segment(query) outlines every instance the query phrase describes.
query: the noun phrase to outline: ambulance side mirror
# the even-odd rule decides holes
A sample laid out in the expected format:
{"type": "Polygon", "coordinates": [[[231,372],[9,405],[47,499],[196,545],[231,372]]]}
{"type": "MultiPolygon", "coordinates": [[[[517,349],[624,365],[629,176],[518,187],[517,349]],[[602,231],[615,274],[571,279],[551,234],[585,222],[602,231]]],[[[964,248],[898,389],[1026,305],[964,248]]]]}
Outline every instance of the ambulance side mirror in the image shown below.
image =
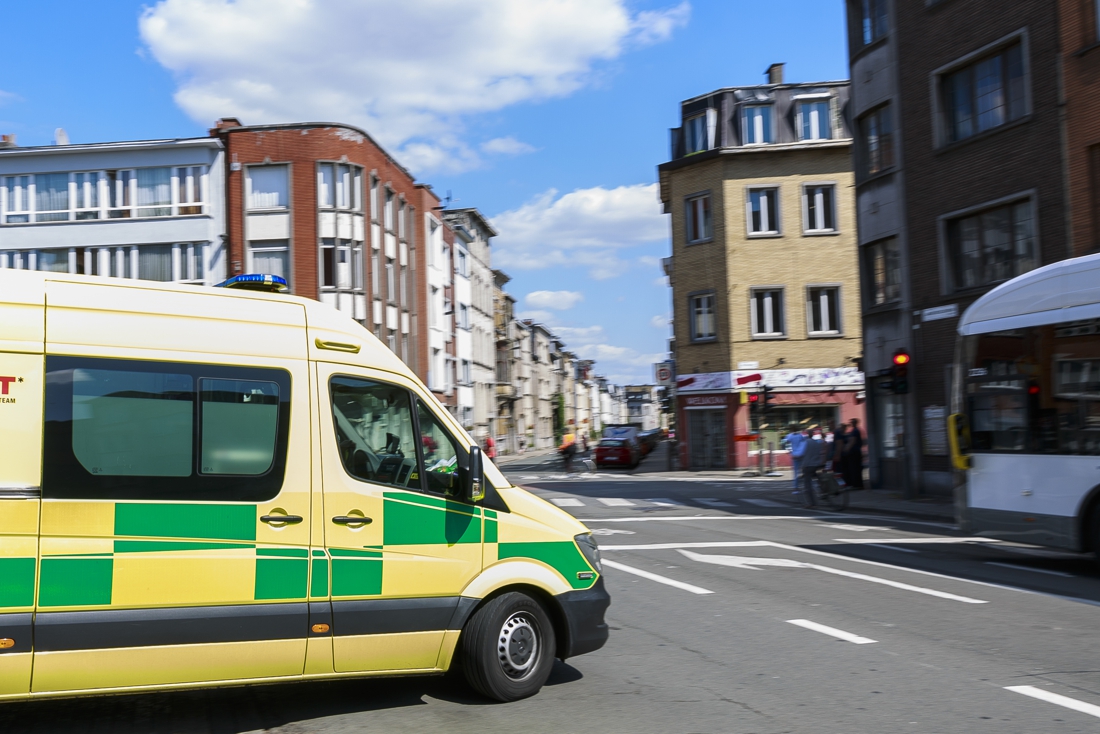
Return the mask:
{"type": "Polygon", "coordinates": [[[464,482],[463,491],[463,499],[469,502],[477,502],[485,498],[485,482],[482,450],[476,445],[469,447],[468,465],[463,477],[464,482]]]}

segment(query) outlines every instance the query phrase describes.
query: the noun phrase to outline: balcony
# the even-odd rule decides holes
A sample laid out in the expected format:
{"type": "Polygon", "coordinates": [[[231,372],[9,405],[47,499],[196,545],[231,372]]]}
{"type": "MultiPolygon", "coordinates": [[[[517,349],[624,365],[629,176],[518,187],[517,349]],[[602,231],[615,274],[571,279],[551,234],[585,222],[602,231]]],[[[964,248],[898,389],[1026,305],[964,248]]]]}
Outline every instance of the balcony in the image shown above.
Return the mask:
{"type": "Polygon", "coordinates": [[[496,397],[499,398],[511,399],[517,396],[516,386],[512,383],[498,383],[496,386],[496,397]]]}

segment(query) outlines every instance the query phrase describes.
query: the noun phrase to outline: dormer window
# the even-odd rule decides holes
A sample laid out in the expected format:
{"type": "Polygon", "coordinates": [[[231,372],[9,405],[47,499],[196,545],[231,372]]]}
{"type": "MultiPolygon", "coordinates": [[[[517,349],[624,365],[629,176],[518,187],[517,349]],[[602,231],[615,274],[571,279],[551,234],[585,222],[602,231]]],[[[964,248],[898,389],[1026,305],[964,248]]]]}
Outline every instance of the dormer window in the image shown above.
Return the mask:
{"type": "Polygon", "coordinates": [[[743,119],[744,144],[748,145],[772,143],[774,139],[772,124],[772,107],[769,103],[764,105],[750,105],[745,107],[743,119]]]}
{"type": "Polygon", "coordinates": [[[827,97],[815,99],[799,101],[798,106],[798,126],[801,140],[827,140],[833,138],[830,111],[830,101],[827,97]]]}
{"type": "Polygon", "coordinates": [[[706,115],[700,115],[687,119],[684,124],[685,144],[685,154],[690,154],[703,151],[708,149],[706,115]]]}

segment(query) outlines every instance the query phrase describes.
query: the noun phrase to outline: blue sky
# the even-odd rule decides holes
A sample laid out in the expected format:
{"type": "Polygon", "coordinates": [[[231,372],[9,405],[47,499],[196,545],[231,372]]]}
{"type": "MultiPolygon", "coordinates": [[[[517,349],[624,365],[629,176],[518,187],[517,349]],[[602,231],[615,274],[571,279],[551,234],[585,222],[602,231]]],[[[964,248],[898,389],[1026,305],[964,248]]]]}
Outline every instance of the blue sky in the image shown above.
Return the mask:
{"type": "Polygon", "coordinates": [[[657,261],[668,254],[668,225],[653,188],[657,165],[668,157],[668,128],[677,125],[679,101],[725,86],[762,83],[767,65],[784,61],[789,82],[847,77],[843,2],[839,0],[687,0],[364,0],[170,0],[149,4],[112,0],[84,3],[56,0],[15,0],[5,6],[5,58],[16,60],[0,70],[0,132],[17,134],[19,145],[50,144],[55,127],[65,127],[73,143],[202,135],[219,115],[238,115],[246,124],[295,120],[336,120],[365,126],[418,176],[442,195],[451,190],[456,206],[476,206],[501,230],[493,262],[510,274],[518,309],[551,325],[580,356],[598,359],[597,370],[618,382],[651,380],[650,364],[667,350],[669,298],[657,261]]]}

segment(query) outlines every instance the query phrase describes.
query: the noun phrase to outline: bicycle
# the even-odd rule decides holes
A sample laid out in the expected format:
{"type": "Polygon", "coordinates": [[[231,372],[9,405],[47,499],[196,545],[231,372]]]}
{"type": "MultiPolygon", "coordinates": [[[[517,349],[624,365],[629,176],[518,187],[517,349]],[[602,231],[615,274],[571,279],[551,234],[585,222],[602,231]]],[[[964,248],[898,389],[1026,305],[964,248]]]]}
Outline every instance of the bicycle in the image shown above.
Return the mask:
{"type": "Polygon", "coordinates": [[[836,473],[826,469],[819,469],[814,476],[818,498],[832,509],[839,511],[846,509],[848,505],[850,489],[836,473]]]}

